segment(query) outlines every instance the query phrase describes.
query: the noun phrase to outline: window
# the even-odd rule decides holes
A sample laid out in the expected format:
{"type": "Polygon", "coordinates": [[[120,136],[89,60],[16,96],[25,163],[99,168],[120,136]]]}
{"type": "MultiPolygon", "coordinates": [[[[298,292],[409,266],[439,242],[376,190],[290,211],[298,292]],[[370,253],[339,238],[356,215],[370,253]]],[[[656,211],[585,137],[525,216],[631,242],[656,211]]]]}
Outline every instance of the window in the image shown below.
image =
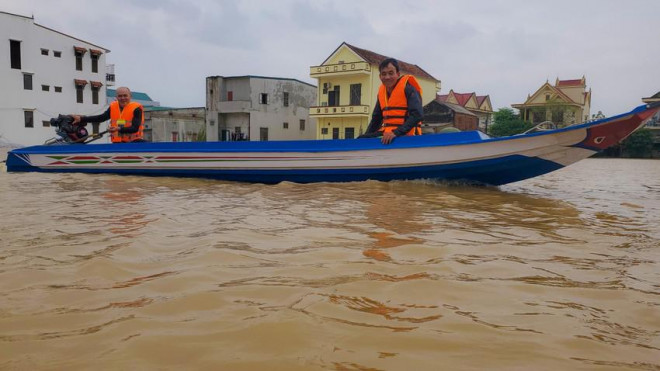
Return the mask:
{"type": "Polygon", "coordinates": [[[54,57],[59,58],[61,58],[61,51],[53,51],[53,53],[54,57]]]}
{"type": "Polygon", "coordinates": [[[344,139],[352,139],[355,137],[354,132],[355,134],[355,129],[351,127],[346,127],[345,130],[344,139]]]}
{"type": "Polygon", "coordinates": [[[92,54],[90,55],[91,59],[91,71],[94,73],[98,73],[98,65],[99,55],[97,54],[92,54]]]}
{"type": "Polygon", "coordinates": [[[41,51],[41,55],[43,55],[48,56],[49,54],[49,50],[47,49],[43,49],[42,47],[41,51]]]}
{"type": "Polygon", "coordinates": [[[233,101],[233,91],[228,91],[227,94],[227,101],[233,101]]]}
{"type": "Polygon", "coordinates": [[[88,50],[82,47],[78,47],[74,46],[75,60],[75,67],[77,71],[82,71],[83,69],[83,62],[82,60],[84,55],[87,51],[88,50]]]}
{"type": "Polygon", "coordinates": [[[284,122],[283,125],[283,129],[288,129],[289,125],[288,122],[284,122]]]}
{"type": "Polygon", "coordinates": [[[360,105],[361,103],[361,84],[351,84],[350,87],[350,105],[360,105]]]}
{"type": "Polygon", "coordinates": [[[82,71],[82,54],[76,54],[75,58],[76,62],[76,70],[78,71],[82,71]]]}
{"type": "Polygon", "coordinates": [[[171,132],[172,143],[173,142],[177,142],[178,140],[178,132],[176,131],[175,131],[171,132]]]}
{"type": "Polygon", "coordinates": [[[327,135],[328,133],[328,128],[322,128],[321,130],[321,134],[323,135],[327,135]]]}
{"type": "Polygon", "coordinates": [[[84,86],[82,85],[76,85],[76,99],[77,103],[83,103],[83,92],[84,86]]]}
{"type": "Polygon", "coordinates": [[[14,69],[21,69],[21,56],[20,41],[14,40],[10,40],[10,52],[11,68],[14,69]]]}
{"type": "Polygon", "coordinates": [[[42,122],[42,126],[45,127],[50,127],[50,121],[45,120],[43,121],[42,122]]]}
{"type": "Polygon", "coordinates": [[[284,107],[288,107],[289,105],[289,94],[288,92],[284,92],[283,95],[283,105],[284,107]]]}
{"type": "Polygon", "coordinates": [[[339,106],[340,104],[340,86],[336,85],[335,85],[333,91],[329,91],[328,94],[328,106],[339,106]]]}
{"type": "Polygon", "coordinates": [[[260,104],[267,104],[268,102],[268,94],[264,93],[261,93],[260,96],[260,104]]]}
{"type": "Polygon", "coordinates": [[[50,86],[48,85],[42,85],[41,88],[42,86],[42,91],[48,91],[50,90],[50,86]]]}
{"type": "Polygon", "coordinates": [[[26,128],[30,128],[34,127],[34,113],[33,111],[29,111],[25,110],[24,113],[25,126],[26,128]]]}
{"type": "Polygon", "coordinates": [[[24,73],[23,75],[24,85],[24,89],[27,90],[32,90],[33,88],[33,82],[32,84],[33,79],[32,74],[24,73]]]}
{"type": "Polygon", "coordinates": [[[95,104],[99,104],[99,88],[92,87],[92,103],[95,104]]]}
{"type": "Polygon", "coordinates": [[[339,139],[339,128],[332,128],[332,139],[339,139]]]}
{"type": "Polygon", "coordinates": [[[300,130],[303,131],[305,130],[305,120],[303,119],[301,119],[299,123],[300,130]]]}
{"type": "Polygon", "coordinates": [[[545,96],[545,100],[548,101],[550,100],[550,94],[546,94],[545,96]]]}
{"type": "Polygon", "coordinates": [[[62,87],[55,86],[54,89],[55,92],[61,93],[62,91],[62,87]]]}
{"type": "Polygon", "coordinates": [[[266,127],[260,127],[260,141],[267,141],[268,139],[268,128],[266,127]]]}

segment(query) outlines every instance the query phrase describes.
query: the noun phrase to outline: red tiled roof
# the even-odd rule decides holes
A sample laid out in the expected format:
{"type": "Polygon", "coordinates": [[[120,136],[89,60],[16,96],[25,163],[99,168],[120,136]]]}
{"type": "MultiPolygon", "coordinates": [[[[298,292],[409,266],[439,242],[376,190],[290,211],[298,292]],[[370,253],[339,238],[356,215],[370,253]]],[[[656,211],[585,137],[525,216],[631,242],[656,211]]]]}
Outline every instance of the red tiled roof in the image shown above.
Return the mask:
{"type": "Polygon", "coordinates": [[[582,84],[582,80],[580,79],[574,79],[572,80],[559,80],[556,85],[557,87],[564,86],[581,86],[582,84]]]}
{"type": "Polygon", "coordinates": [[[435,100],[439,102],[446,102],[448,98],[449,95],[448,94],[446,95],[437,95],[435,100]]]}
{"type": "Polygon", "coordinates": [[[454,91],[454,96],[459,104],[464,107],[470,98],[474,93],[455,93],[454,91]]]}
{"type": "Polygon", "coordinates": [[[83,54],[84,55],[87,51],[87,49],[83,47],[74,46],[74,51],[77,53],[83,54]]]}
{"type": "MultiPolygon", "coordinates": [[[[388,57],[382,55],[365,49],[359,48],[344,42],[344,44],[352,50],[362,58],[369,63],[378,65],[382,61],[388,57]]],[[[397,59],[399,63],[400,70],[405,73],[430,79],[437,81],[440,81],[435,78],[425,71],[420,67],[416,65],[405,62],[397,59]]]]}
{"type": "Polygon", "coordinates": [[[79,79],[74,79],[74,84],[78,86],[85,86],[88,82],[87,80],[79,79]]]}
{"type": "Polygon", "coordinates": [[[94,55],[100,55],[104,53],[100,50],[94,49],[89,48],[91,49],[89,49],[91,54],[94,55]]]}
{"type": "Polygon", "coordinates": [[[94,81],[90,81],[90,83],[92,87],[99,88],[103,86],[103,83],[101,82],[94,81]]]}
{"type": "Polygon", "coordinates": [[[481,106],[488,96],[477,96],[476,98],[479,106],[481,106]]]}

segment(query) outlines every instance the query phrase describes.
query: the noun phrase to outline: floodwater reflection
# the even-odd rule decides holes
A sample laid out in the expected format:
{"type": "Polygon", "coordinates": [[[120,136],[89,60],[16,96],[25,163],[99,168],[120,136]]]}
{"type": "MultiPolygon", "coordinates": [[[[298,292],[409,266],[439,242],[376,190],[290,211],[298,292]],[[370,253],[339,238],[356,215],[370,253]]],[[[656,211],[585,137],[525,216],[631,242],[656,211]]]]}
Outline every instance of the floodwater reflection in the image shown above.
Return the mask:
{"type": "Polygon", "coordinates": [[[0,174],[0,194],[3,219],[0,234],[0,369],[86,369],[99,366],[110,369],[183,369],[382,370],[495,369],[659,369],[660,281],[658,275],[660,234],[660,167],[656,162],[587,160],[544,177],[497,188],[426,182],[261,185],[186,179],[74,174],[0,174]]]}

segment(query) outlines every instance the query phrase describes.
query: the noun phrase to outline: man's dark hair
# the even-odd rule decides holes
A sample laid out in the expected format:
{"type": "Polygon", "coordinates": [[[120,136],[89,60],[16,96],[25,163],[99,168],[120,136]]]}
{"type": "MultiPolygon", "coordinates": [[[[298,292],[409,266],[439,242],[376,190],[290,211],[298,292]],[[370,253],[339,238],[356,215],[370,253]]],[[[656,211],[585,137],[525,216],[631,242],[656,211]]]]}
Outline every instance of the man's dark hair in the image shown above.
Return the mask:
{"type": "Polygon", "coordinates": [[[383,70],[385,68],[390,64],[392,64],[394,67],[397,73],[399,73],[399,64],[397,60],[393,58],[386,58],[386,59],[382,61],[379,65],[379,72],[383,70]]]}

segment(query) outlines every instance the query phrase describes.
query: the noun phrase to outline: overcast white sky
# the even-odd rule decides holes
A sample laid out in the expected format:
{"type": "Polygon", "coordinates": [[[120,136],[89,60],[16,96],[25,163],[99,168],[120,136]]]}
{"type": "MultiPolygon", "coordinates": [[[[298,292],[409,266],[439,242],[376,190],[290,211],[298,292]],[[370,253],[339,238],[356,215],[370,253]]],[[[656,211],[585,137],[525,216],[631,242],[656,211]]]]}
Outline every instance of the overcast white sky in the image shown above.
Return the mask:
{"type": "Polygon", "coordinates": [[[442,82],[442,95],[450,90],[490,95],[494,109],[521,103],[547,80],[587,77],[587,87],[592,89],[592,114],[601,111],[608,116],[625,112],[641,104],[641,98],[660,92],[660,0],[451,0],[417,0],[413,1],[377,0],[124,0],[102,1],[74,0],[0,0],[0,11],[35,17],[37,23],[109,49],[106,63],[114,63],[118,86],[125,85],[136,91],[145,92],[166,107],[205,106],[205,77],[213,75],[231,76],[254,75],[293,78],[316,85],[316,80],[309,77],[309,67],[320,64],[344,41],[362,48],[418,65],[442,82]]]}

